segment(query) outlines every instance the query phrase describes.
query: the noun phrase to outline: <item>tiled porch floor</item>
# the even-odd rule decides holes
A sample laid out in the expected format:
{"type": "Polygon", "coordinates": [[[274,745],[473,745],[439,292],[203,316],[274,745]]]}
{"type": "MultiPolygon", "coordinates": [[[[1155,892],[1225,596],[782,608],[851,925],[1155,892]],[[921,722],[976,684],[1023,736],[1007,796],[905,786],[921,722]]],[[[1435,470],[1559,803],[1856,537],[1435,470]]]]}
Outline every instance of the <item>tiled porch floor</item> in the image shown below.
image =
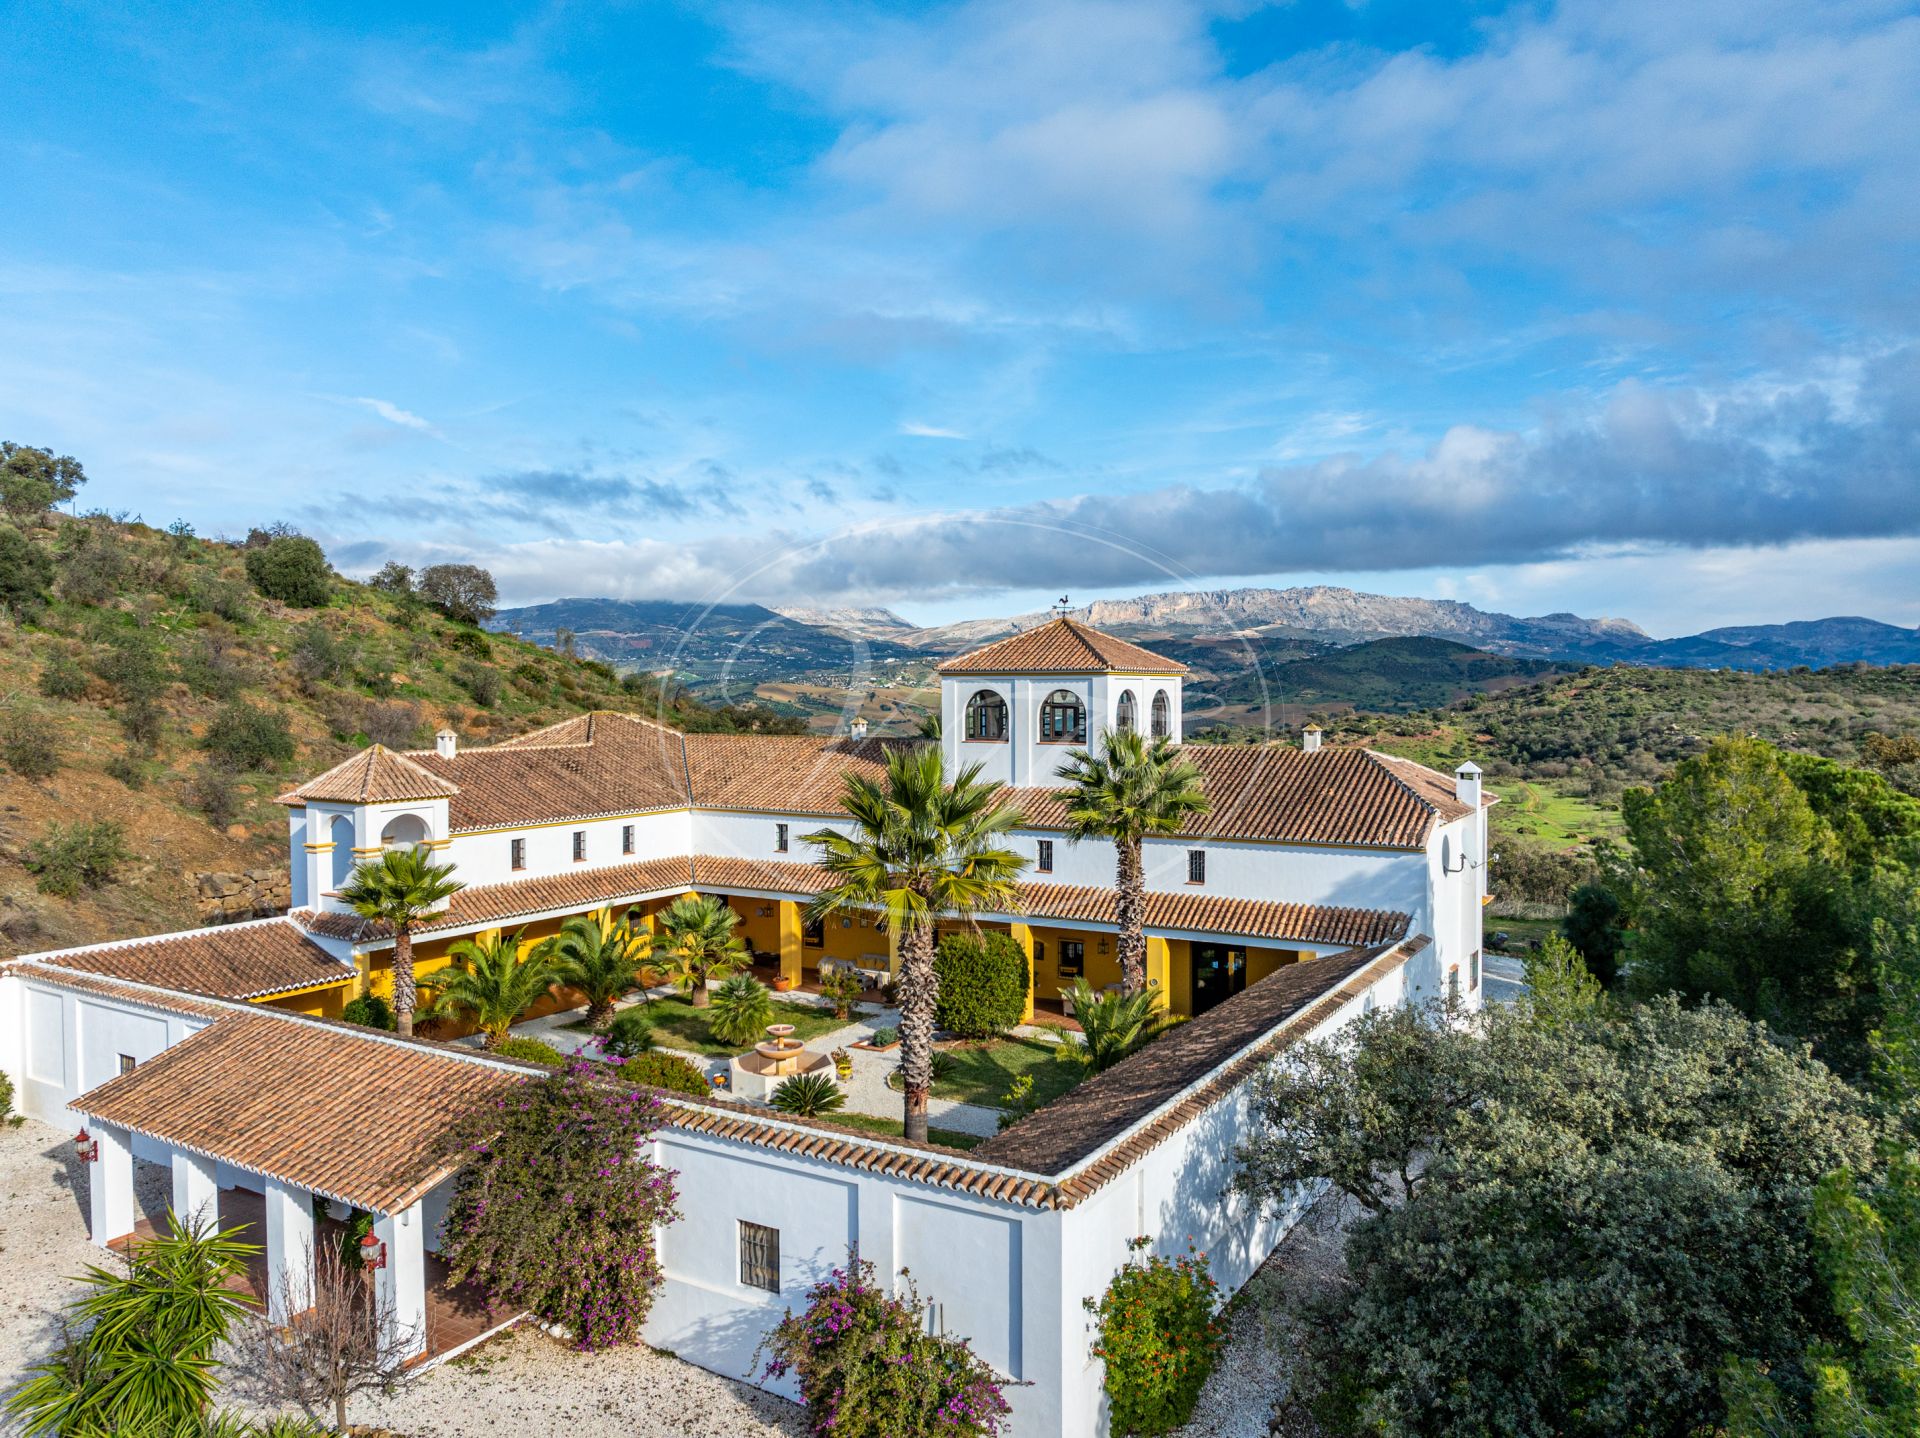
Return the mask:
{"type": "MultiPolygon", "coordinates": [[[[422,1362],[453,1351],[498,1328],[517,1316],[513,1309],[491,1305],[475,1284],[451,1284],[446,1263],[433,1253],[425,1254],[427,1297],[427,1347],[422,1362]]],[[[260,1246],[261,1251],[251,1256],[246,1270],[229,1284],[235,1291],[246,1294],[256,1305],[265,1307],[268,1288],[263,1195],[246,1189],[222,1189],[219,1194],[220,1226],[225,1230],[245,1225],[241,1240],[260,1246]]],[[[141,1217],[132,1235],[115,1240],[111,1247],[124,1253],[130,1245],[158,1236],[158,1230],[151,1218],[141,1217]]],[[[316,1241],[338,1241],[344,1227],[328,1219],[316,1225],[316,1241]]]]}

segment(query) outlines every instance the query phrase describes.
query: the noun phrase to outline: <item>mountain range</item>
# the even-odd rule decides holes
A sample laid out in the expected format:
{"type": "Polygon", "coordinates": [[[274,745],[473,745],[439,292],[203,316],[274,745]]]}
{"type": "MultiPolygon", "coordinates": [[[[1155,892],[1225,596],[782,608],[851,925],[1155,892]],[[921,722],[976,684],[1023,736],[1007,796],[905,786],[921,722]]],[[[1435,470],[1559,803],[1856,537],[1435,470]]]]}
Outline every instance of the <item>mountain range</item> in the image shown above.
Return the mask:
{"type": "MultiPolygon", "coordinates": [[[[1222,706],[1262,706],[1264,694],[1287,693],[1290,702],[1401,708],[1542,678],[1587,664],[1768,671],[1804,666],[1920,664],[1920,632],[1856,616],[1720,628],[1689,636],[1658,640],[1627,619],[1558,613],[1519,618],[1458,601],[1370,594],[1332,586],[1165,592],[1090,603],[1069,612],[1096,627],[1145,644],[1192,666],[1191,689],[1222,706]]],[[[832,690],[865,686],[876,701],[890,696],[893,716],[913,713],[939,659],[1048,620],[1048,611],[919,627],[886,608],[695,606],[673,601],[571,598],[499,613],[494,628],[630,669],[672,673],[707,697],[758,697],[805,712],[839,707],[832,690]]]]}

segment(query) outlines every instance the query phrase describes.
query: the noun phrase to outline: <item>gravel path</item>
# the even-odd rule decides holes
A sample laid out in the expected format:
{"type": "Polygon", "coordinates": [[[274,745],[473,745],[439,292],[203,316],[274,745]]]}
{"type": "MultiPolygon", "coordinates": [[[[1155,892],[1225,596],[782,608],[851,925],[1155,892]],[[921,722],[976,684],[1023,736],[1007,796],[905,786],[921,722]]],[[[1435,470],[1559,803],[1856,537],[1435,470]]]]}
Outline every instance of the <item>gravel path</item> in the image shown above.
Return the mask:
{"type": "MultiPolygon", "coordinates": [[[[524,1327],[487,1344],[473,1354],[434,1370],[391,1398],[356,1399],[350,1415],[355,1423],[384,1425],[407,1438],[577,1438],[617,1432],[625,1438],[800,1437],[806,1432],[802,1409],[781,1399],[643,1347],[583,1355],[533,1329],[524,1327]]],[[[69,1278],[91,1264],[116,1262],[91,1245],[87,1234],[86,1179],[67,1135],[31,1119],[17,1128],[0,1127],[0,1392],[12,1388],[55,1339],[54,1317],[80,1290],[69,1278]]],[[[136,1190],[143,1212],[163,1219],[171,1185],[165,1168],[142,1164],[136,1169],[136,1190]]],[[[225,1405],[256,1412],[257,1389],[243,1357],[227,1355],[225,1405]]],[[[18,1428],[0,1423],[0,1433],[15,1434],[18,1428]]]]}

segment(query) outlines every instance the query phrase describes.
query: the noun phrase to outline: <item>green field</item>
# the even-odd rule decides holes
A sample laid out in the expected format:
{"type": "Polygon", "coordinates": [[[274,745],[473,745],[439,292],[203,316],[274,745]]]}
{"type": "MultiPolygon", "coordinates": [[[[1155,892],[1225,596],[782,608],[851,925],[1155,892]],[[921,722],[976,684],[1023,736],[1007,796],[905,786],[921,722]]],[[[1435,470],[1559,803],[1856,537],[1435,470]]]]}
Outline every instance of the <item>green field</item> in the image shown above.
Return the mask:
{"type": "Polygon", "coordinates": [[[1499,796],[1500,802],[1494,812],[1493,825],[1496,843],[1501,833],[1527,837],[1560,849],[1584,844],[1597,837],[1617,837],[1623,832],[1619,810],[1561,792],[1551,781],[1522,780],[1513,776],[1488,781],[1488,789],[1499,796]]]}
{"type": "Polygon", "coordinates": [[[1050,1103],[1076,1085],[1085,1074],[1085,1069],[1059,1058],[1059,1046],[1032,1039],[1004,1038],[979,1042],[967,1041],[955,1043],[942,1050],[953,1062],[953,1071],[945,1078],[936,1080],[932,1091],[936,1096],[988,1107],[1004,1107],[1004,1096],[1016,1076],[1029,1073],[1033,1080],[1033,1099],[1040,1104],[1050,1103]]]}

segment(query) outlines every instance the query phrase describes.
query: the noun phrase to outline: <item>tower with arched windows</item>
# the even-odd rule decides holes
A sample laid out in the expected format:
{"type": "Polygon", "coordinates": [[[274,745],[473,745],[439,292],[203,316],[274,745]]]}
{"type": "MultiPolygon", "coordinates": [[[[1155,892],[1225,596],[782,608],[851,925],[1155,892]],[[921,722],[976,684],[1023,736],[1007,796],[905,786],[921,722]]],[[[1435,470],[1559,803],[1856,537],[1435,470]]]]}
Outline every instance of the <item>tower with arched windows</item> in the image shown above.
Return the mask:
{"type": "Polygon", "coordinates": [[[1180,737],[1182,664],[1063,616],[948,661],[941,666],[943,746],[950,773],[978,762],[985,777],[1016,786],[1043,787],[1055,784],[1071,749],[1097,745],[1103,732],[1128,729],[1175,738],[1180,737]]]}
{"type": "Polygon", "coordinates": [[[299,804],[289,809],[289,832],[295,858],[292,868],[292,907],[329,911],[344,907],[333,897],[359,863],[376,857],[388,848],[426,846],[440,851],[449,845],[449,802],[459,787],[403,755],[375,744],[301,787],[299,804]]]}

